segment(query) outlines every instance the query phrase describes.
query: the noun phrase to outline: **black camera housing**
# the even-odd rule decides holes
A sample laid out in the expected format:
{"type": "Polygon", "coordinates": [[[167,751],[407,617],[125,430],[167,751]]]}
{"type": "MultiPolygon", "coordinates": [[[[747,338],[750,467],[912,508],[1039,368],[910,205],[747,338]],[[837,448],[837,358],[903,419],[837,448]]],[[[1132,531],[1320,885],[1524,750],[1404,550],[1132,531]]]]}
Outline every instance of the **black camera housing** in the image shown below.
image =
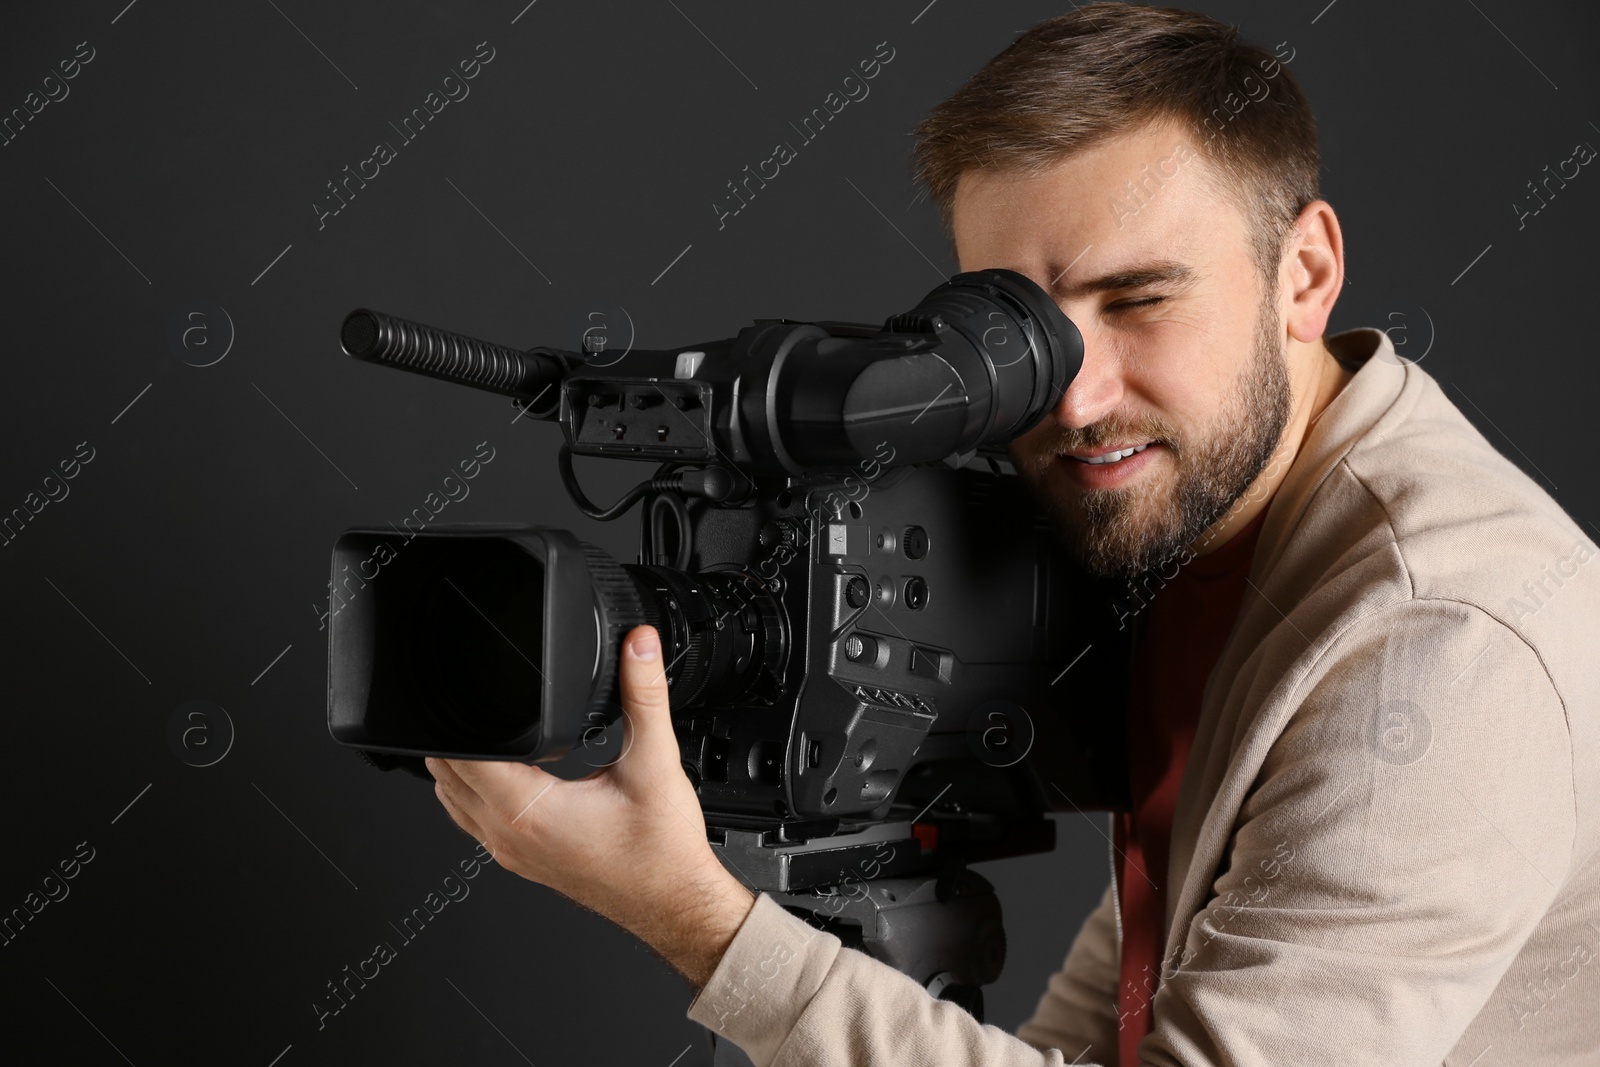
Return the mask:
{"type": "Polygon", "coordinates": [[[1111,591],[1073,566],[1004,449],[1057,402],[1082,363],[1082,337],[1037,284],[1010,270],[957,275],[884,325],[761,319],[734,337],[671,350],[631,352],[607,365],[558,348],[506,349],[362,309],[346,317],[341,339],[348,355],[510,395],[524,414],[563,426],[562,479],[584,513],[609,521],[642,499],[639,560],[625,565],[562,529],[477,524],[345,532],[332,554],[333,588],[359,574],[364,586],[329,623],[329,732],[376,766],[429,778],[422,757],[551,761],[579,752],[595,767],[618,757],[618,657],[623,634],[644,622],[659,630],[683,768],[695,786],[714,842],[750,885],[784,891],[837,883],[887,842],[900,842],[872,876],[890,877],[1053,847],[1052,810],[1126,807],[1123,688],[1129,646],[1113,621],[1111,591]],[[609,509],[590,504],[572,474],[572,454],[659,463],[656,474],[609,509]]]}
{"type": "Polygon", "coordinates": [[[910,781],[964,782],[956,797],[987,815],[1014,819],[1073,804],[1088,810],[1118,804],[1123,747],[1103,665],[1117,646],[1090,624],[1110,620],[1109,598],[1066,560],[1020,478],[985,459],[957,472],[936,465],[887,469],[877,478],[815,486],[808,501],[786,489],[758,496],[740,508],[694,507],[688,570],[618,564],[562,529],[460,524],[416,533],[410,545],[391,529],[349,530],[334,549],[334,572],[346,577],[386,542],[394,551],[364,589],[330,620],[330,729],[335,739],[419,772],[422,755],[552,761],[582,749],[596,766],[614,757],[616,649],[630,627],[652,621],[661,633],[683,764],[699,793],[708,824],[756,829],[804,823],[840,826],[881,821],[910,781]],[[741,678],[736,700],[708,700],[707,685],[741,678]]]}

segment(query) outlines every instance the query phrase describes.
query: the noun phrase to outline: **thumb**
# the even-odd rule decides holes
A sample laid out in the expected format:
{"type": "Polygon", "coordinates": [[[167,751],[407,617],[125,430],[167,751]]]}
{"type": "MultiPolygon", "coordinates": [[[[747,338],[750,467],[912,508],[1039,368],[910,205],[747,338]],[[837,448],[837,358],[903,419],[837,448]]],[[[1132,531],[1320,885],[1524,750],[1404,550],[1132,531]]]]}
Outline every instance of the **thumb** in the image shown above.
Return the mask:
{"type": "Polygon", "coordinates": [[[610,768],[624,785],[653,778],[669,767],[678,767],[681,754],[672,725],[665,662],[658,634],[652,626],[639,626],[629,632],[623,642],[620,671],[620,692],[624,721],[622,754],[610,768]]]}

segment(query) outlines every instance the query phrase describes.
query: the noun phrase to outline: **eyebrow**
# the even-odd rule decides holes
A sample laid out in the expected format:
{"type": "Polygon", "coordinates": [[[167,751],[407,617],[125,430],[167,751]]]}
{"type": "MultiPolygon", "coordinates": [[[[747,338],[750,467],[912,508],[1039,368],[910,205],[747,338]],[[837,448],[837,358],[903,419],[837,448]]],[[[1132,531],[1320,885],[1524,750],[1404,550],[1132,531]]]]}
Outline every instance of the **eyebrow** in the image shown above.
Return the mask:
{"type": "Polygon", "coordinates": [[[1135,265],[1093,278],[1055,288],[1055,294],[1060,298],[1070,298],[1101,292],[1140,288],[1157,284],[1185,285],[1197,279],[1193,268],[1175,261],[1161,260],[1135,265]]]}

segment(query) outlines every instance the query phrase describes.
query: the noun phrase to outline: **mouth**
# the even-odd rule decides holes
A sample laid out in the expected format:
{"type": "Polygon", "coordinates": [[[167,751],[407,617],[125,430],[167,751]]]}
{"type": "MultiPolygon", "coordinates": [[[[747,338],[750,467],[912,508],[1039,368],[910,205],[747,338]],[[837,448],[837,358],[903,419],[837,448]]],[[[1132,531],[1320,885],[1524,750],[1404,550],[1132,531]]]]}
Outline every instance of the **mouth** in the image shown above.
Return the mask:
{"type": "Polygon", "coordinates": [[[1150,440],[1142,442],[1126,442],[1115,448],[1060,452],[1055,459],[1056,469],[1066,477],[1068,484],[1084,491],[1130,488],[1150,476],[1146,469],[1159,464],[1161,457],[1169,448],[1161,441],[1150,440]]]}
{"type": "Polygon", "coordinates": [[[1090,466],[1100,466],[1118,463],[1142,452],[1156,442],[1147,441],[1140,444],[1124,446],[1117,449],[1104,450],[1092,455],[1069,452],[1062,453],[1062,457],[1090,466]]]}

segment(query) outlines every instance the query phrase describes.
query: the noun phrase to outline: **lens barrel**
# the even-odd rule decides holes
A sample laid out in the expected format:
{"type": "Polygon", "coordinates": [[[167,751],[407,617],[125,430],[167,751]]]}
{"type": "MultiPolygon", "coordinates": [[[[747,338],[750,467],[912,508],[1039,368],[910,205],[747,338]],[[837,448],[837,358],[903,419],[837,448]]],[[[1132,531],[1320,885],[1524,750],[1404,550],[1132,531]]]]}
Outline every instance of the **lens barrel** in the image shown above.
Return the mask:
{"type": "Polygon", "coordinates": [[[771,699],[762,689],[775,680],[786,650],[786,627],[782,607],[768,588],[753,576],[743,572],[715,572],[691,574],[661,566],[632,565],[625,568],[633,577],[646,621],[655,627],[662,638],[672,707],[684,709],[713,704],[721,706],[771,699]]]}
{"type": "Polygon", "coordinates": [[[691,574],[660,566],[624,565],[566,531],[547,528],[470,525],[438,528],[406,537],[393,530],[349,530],[334,549],[329,616],[329,728],[336,741],[390,756],[537,760],[558,759],[616,720],[621,711],[617,680],[622,639],[631,628],[648,622],[660,633],[672,708],[770,700],[785,651],[787,629],[778,599],[752,575],[725,571],[691,574]]]}

